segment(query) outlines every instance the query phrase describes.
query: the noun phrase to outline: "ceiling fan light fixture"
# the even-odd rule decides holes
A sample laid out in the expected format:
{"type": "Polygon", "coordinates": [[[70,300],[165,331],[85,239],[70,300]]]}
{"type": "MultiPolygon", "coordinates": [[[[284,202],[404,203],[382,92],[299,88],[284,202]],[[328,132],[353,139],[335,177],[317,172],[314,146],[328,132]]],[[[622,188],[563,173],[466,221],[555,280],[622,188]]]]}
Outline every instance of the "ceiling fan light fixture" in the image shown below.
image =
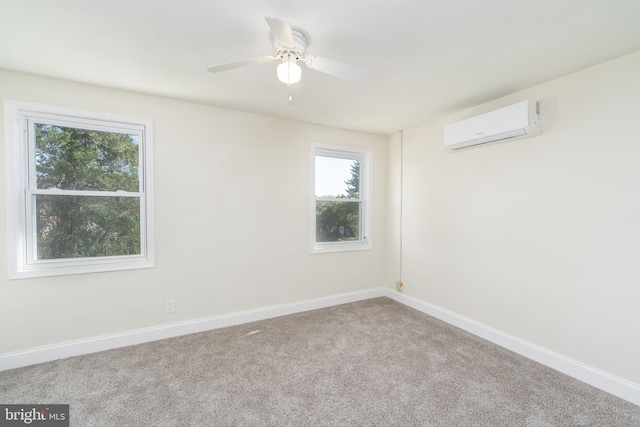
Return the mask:
{"type": "Polygon", "coordinates": [[[301,67],[297,64],[295,59],[290,59],[288,58],[278,65],[277,70],[277,76],[279,80],[289,86],[293,84],[298,83],[301,79],[301,67]]]}

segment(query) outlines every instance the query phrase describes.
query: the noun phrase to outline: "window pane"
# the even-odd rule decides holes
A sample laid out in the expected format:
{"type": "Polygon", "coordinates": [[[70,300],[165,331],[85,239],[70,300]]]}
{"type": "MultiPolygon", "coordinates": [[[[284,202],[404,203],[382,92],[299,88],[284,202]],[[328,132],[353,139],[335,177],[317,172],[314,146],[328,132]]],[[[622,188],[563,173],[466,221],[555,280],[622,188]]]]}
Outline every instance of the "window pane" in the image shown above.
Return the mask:
{"type": "Polygon", "coordinates": [[[361,202],[337,201],[316,201],[316,242],[331,242],[361,240],[360,235],[360,221],[361,215],[360,210],[361,206],[361,202]]]}
{"type": "Polygon", "coordinates": [[[140,199],[136,197],[99,197],[52,195],[35,195],[36,207],[37,259],[54,259],[127,255],[140,254],[140,199]]]}
{"type": "Polygon", "coordinates": [[[37,188],[42,189],[56,188],[65,190],[122,191],[139,192],[138,164],[140,139],[139,135],[82,129],[35,123],[35,156],[37,188]]]}
{"type": "Polygon", "coordinates": [[[359,189],[360,161],[348,159],[320,156],[315,156],[315,197],[330,197],[359,198],[360,187],[359,189]]]}

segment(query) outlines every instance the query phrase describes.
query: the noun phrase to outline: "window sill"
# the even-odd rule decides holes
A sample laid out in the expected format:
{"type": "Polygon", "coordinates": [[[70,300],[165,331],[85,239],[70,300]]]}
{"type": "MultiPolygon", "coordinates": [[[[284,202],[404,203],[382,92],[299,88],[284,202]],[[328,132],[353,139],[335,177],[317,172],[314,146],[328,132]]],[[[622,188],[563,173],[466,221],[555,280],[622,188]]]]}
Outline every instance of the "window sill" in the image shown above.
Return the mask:
{"type": "Polygon", "coordinates": [[[138,269],[153,268],[155,265],[154,260],[144,259],[137,261],[132,260],[116,262],[89,263],[82,265],[53,265],[27,266],[9,273],[9,280],[57,276],[96,273],[114,271],[118,271],[138,269]]]}
{"type": "Polygon", "coordinates": [[[311,254],[329,253],[338,252],[369,250],[372,248],[369,242],[358,241],[356,242],[349,242],[327,243],[316,243],[311,249],[311,254]]]}

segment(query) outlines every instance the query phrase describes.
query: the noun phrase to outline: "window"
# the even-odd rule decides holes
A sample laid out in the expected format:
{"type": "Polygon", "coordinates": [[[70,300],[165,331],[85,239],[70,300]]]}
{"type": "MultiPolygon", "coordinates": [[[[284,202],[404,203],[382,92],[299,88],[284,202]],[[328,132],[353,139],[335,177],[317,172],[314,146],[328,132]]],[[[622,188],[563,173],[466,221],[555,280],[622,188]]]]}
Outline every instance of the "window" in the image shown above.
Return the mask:
{"type": "Polygon", "coordinates": [[[152,157],[152,120],[118,116],[5,100],[4,105],[7,230],[9,278],[23,278],[152,267],[154,263],[153,248],[152,157]]]}
{"type": "Polygon", "coordinates": [[[312,200],[312,253],[369,249],[371,240],[370,235],[370,204],[369,199],[370,161],[371,155],[369,151],[322,145],[314,145],[313,150],[312,179],[314,196],[312,200]]]}

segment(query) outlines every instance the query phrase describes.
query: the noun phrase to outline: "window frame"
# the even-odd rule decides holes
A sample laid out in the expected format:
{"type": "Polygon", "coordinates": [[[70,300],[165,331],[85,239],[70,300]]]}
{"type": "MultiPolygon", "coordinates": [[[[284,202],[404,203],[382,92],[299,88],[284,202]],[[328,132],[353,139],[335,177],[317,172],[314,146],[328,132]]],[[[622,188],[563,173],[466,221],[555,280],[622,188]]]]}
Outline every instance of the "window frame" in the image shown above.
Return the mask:
{"type": "Polygon", "coordinates": [[[371,187],[372,151],[364,149],[324,144],[312,144],[311,155],[311,178],[310,249],[311,254],[366,250],[371,249],[372,242],[371,233],[371,187]],[[330,242],[316,242],[316,202],[321,201],[333,201],[360,203],[360,215],[361,239],[354,241],[330,242]],[[316,160],[317,156],[360,161],[359,198],[355,200],[351,199],[316,197],[315,191],[316,171],[316,160]]]}
{"type": "Polygon", "coordinates": [[[153,197],[153,123],[151,119],[108,114],[90,111],[4,99],[5,173],[5,183],[8,278],[14,279],[91,273],[155,267],[153,197]],[[135,134],[140,135],[139,150],[139,192],[60,190],[38,189],[35,179],[34,123],[41,123],[111,132],[135,134]],[[140,254],[131,255],[35,260],[37,242],[35,224],[35,204],[33,198],[35,194],[77,195],[84,197],[135,197],[140,199],[140,254]]]}

